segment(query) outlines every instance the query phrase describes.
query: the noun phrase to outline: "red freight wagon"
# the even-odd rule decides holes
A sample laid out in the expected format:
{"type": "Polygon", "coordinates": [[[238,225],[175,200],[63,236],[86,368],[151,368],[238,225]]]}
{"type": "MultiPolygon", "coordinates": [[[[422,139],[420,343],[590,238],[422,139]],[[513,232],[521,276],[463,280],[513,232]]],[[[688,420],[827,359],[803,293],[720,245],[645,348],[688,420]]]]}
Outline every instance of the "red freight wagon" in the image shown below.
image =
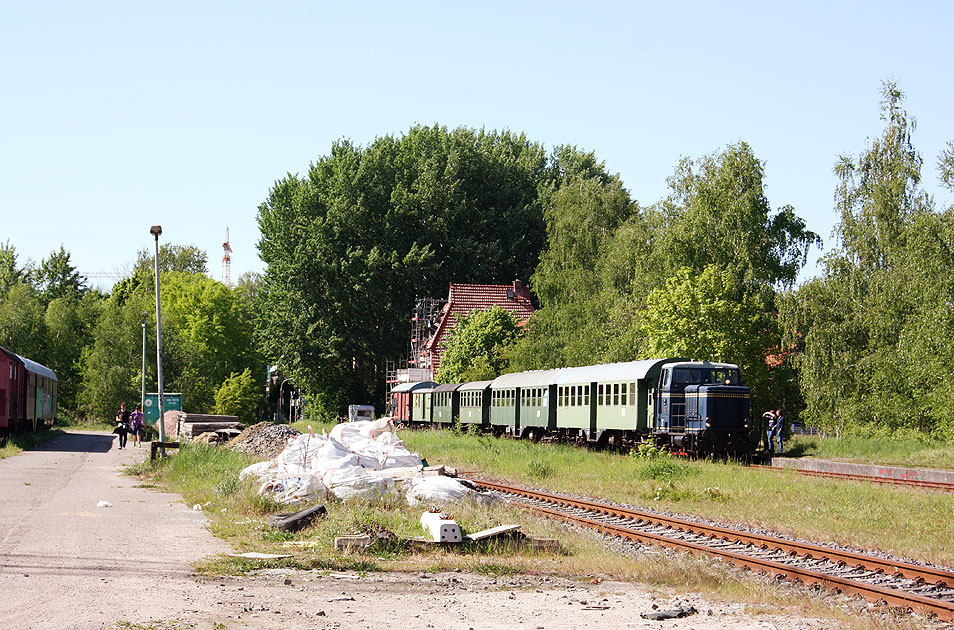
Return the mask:
{"type": "Polygon", "coordinates": [[[437,384],[431,381],[423,381],[425,382],[407,383],[403,383],[396,386],[391,390],[390,397],[391,415],[394,420],[401,422],[409,422],[411,419],[411,414],[412,392],[419,389],[435,387],[437,384]]]}
{"type": "Polygon", "coordinates": [[[40,364],[0,347],[0,433],[7,434],[25,430],[36,430],[39,426],[52,423],[56,414],[57,377],[52,371],[40,364]]]}

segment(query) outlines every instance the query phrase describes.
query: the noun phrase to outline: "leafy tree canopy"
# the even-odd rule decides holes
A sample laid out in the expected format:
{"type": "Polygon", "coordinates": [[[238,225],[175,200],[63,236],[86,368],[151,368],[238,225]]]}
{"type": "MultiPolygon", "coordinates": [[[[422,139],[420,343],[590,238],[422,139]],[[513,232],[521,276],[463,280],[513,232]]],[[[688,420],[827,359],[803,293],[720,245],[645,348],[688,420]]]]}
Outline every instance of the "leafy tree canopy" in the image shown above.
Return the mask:
{"type": "Polygon", "coordinates": [[[338,412],[355,400],[383,399],[385,361],[400,358],[406,353],[407,321],[415,296],[445,293],[448,282],[492,283],[530,276],[546,237],[537,188],[547,180],[547,160],[542,148],[518,134],[418,126],[400,137],[384,136],[363,149],[343,140],[312,165],[305,177],[290,175],[276,183],[259,209],[260,253],[267,266],[260,293],[259,339],[266,352],[315,400],[338,412]]]}
{"type": "MultiPolygon", "coordinates": [[[[165,243],[159,245],[159,273],[178,272],[207,274],[207,253],[194,245],[182,245],[171,243],[165,243]]],[[[155,254],[154,249],[144,248],[138,252],[136,262],[134,266],[134,276],[141,274],[145,277],[150,277],[154,276],[155,254]]]]}
{"type": "Polygon", "coordinates": [[[498,306],[494,306],[488,309],[475,311],[461,317],[449,340],[436,377],[438,383],[458,383],[492,379],[505,372],[507,367],[506,350],[521,334],[517,321],[512,313],[498,306]]]}
{"type": "Polygon", "coordinates": [[[215,393],[215,404],[212,410],[214,414],[236,416],[243,422],[249,425],[259,417],[257,412],[264,402],[261,392],[263,388],[254,380],[251,369],[247,368],[240,373],[232,373],[219,387],[215,393]]]}

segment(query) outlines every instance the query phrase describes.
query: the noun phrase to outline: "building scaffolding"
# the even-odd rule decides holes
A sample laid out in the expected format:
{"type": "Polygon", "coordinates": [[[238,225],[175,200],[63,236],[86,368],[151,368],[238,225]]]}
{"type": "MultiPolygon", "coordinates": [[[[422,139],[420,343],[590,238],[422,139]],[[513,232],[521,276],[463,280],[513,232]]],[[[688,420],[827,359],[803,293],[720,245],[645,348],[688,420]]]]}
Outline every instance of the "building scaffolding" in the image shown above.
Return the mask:
{"type": "Polygon", "coordinates": [[[427,342],[432,338],[438,327],[442,308],[446,301],[438,298],[416,298],[414,307],[412,311],[410,335],[407,358],[402,361],[389,361],[386,368],[387,392],[399,383],[429,380],[433,378],[430,367],[430,357],[426,349],[427,342]]]}

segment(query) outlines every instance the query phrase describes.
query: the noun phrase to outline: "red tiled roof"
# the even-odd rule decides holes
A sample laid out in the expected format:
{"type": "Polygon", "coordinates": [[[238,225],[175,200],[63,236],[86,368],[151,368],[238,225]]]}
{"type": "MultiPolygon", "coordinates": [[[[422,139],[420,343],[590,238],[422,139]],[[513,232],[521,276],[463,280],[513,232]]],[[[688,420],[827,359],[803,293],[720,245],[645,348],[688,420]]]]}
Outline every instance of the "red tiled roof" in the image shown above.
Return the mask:
{"type": "Polygon", "coordinates": [[[432,371],[436,374],[443,351],[440,347],[441,341],[456,327],[460,317],[477,310],[484,310],[494,306],[498,306],[514,314],[518,321],[522,324],[535,312],[529,298],[529,292],[525,285],[516,282],[511,285],[450,284],[448,302],[444,305],[437,331],[426,344],[426,351],[432,355],[432,371]]]}

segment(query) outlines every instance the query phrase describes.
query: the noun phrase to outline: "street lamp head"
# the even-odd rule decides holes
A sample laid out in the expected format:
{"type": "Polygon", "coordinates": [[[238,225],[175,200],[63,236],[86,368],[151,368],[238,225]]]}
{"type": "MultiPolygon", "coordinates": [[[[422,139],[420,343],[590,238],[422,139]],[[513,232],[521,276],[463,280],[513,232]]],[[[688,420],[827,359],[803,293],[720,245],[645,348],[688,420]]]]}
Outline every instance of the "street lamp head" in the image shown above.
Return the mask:
{"type": "Polygon", "coordinates": [[[143,326],[145,326],[147,318],[147,312],[143,311],[141,315],[141,322],[143,326]]]}
{"type": "Polygon", "coordinates": [[[160,225],[155,225],[150,228],[150,234],[155,235],[153,236],[157,239],[162,233],[162,229],[160,225]]]}

